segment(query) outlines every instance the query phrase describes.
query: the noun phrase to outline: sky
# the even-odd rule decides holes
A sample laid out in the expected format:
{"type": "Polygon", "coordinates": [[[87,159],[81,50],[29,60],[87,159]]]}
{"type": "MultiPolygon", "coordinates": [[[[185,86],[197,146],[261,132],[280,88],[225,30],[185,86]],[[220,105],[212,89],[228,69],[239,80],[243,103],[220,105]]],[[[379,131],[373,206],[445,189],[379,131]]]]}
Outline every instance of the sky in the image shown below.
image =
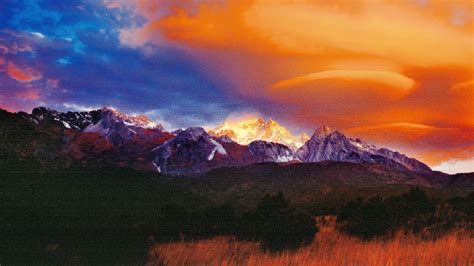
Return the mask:
{"type": "Polygon", "coordinates": [[[59,110],[87,110],[110,106],[129,114],[145,114],[169,128],[216,125],[227,118],[252,114],[274,119],[298,133],[305,131],[310,134],[317,127],[325,125],[375,144],[397,150],[424,161],[436,169],[452,173],[474,171],[474,5],[471,0],[382,0],[284,1],[274,0],[234,1],[212,0],[2,0],[0,4],[0,108],[12,111],[28,111],[37,106],[45,106],[59,110]]]}

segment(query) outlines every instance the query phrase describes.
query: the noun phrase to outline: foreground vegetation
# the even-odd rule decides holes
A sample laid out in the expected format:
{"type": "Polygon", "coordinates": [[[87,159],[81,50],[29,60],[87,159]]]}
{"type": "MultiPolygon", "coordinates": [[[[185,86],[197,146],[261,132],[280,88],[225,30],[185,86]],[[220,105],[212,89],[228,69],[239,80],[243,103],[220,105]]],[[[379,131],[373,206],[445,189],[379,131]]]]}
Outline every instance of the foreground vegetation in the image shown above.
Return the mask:
{"type": "Polygon", "coordinates": [[[452,232],[432,241],[423,240],[411,234],[398,233],[395,237],[389,240],[375,239],[367,241],[338,232],[334,227],[321,227],[321,229],[312,244],[297,250],[284,251],[279,253],[271,253],[262,251],[259,243],[238,241],[232,238],[222,237],[191,242],[179,242],[158,244],[151,249],[149,255],[149,265],[330,265],[474,265],[474,240],[472,233],[461,231],[452,232]]]}
{"type": "Polygon", "coordinates": [[[334,265],[472,265],[474,261],[474,192],[465,197],[458,197],[443,201],[430,199],[422,189],[415,187],[406,193],[385,198],[377,197],[352,201],[342,207],[337,216],[321,216],[312,221],[302,216],[295,216],[288,208],[288,203],[281,193],[273,196],[265,196],[255,211],[235,219],[235,229],[231,232],[235,237],[220,237],[209,240],[185,241],[154,245],[149,254],[149,265],[334,265]]]}
{"type": "MultiPolygon", "coordinates": [[[[123,169],[87,169],[44,171],[24,169],[20,171],[0,172],[0,236],[0,264],[146,264],[149,248],[160,243],[172,243],[158,246],[186,245],[191,252],[195,244],[222,242],[222,239],[243,251],[249,244],[261,258],[275,258],[276,254],[298,254],[316,248],[331,248],[331,236],[365,245],[377,239],[389,243],[398,239],[396,233],[402,230],[421,237],[429,242],[419,242],[420,247],[446,239],[455,245],[460,239],[469,245],[469,238],[450,238],[450,231],[473,230],[474,214],[474,194],[463,191],[457,193],[444,189],[422,190],[401,185],[375,187],[334,183],[331,187],[328,173],[327,183],[316,177],[274,178],[272,168],[268,174],[243,176],[223,175],[219,178],[175,178],[123,169]],[[332,235],[327,235],[323,229],[316,226],[313,217],[330,214],[339,216],[332,235]],[[329,237],[325,243],[321,238],[325,236],[329,237]],[[205,240],[225,236],[216,240],[205,240]]],[[[165,260],[170,253],[155,252],[153,262],[165,260]]],[[[471,253],[463,249],[459,249],[459,255],[471,253]]],[[[419,238],[403,238],[400,243],[419,238]]]]}

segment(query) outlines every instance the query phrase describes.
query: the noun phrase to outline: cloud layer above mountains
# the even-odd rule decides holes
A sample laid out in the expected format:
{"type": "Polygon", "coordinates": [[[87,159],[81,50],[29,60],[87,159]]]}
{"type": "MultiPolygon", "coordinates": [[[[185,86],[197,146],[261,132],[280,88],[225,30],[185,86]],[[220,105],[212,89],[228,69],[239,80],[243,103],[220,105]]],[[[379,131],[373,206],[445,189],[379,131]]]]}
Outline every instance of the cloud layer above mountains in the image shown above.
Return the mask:
{"type": "Polygon", "coordinates": [[[0,107],[10,110],[29,110],[36,105],[46,105],[63,110],[112,106],[129,113],[145,113],[156,119],[166,121],[175,127],[218,123],[230,114],[247,110],[271,117],[295,128],[309,132],[320,125],[327,125],[373,142],[401,150],[434,166],[455,167],[457,161],[463,162],[474,158],[474,12],[471,0],[440,0],[284,1],[128,0],[78,1],[31,0],[7,1],[0,4],[0,107]]]}

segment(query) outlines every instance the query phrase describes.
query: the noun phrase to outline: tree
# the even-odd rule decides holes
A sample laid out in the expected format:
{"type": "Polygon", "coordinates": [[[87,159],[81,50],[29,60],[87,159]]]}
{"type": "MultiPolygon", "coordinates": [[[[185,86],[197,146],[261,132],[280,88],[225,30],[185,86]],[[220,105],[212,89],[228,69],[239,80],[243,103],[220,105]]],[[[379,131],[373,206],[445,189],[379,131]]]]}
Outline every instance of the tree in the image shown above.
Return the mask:
{"type": "Polygon", "coordinates": [[[303,213],[297,213],[289,207],[289,202],[281,192],[273,196],[267,194],[262,199],[255,212],[248,212],[241,217],[239,226],[236,233],[239,237],[244,239],[261,241],[264,249],[274,252],[280,251],[284,249],[293,249],[312,242],[314,236],[318,231],[314,219],[310,215],[303,213]]]}
{"type": "Polygon", "coordinates": [[[398,229],[402,229],[409,230],[416,233],[420,232],[425,228],[431,225],[434,221],[433,219],[436,208],[436,204],[430,200],[426,193],[418,187],[410,189],[407,193],[385,199],[377,197],[364,201],[361,200],[353,201],[343,207],[338,216],[337,223],[339,228],[346,233],[366,239],[370,239],[375,237],[388,235],[398,229]]]}
{"type": "Polygon", "coordinates": [[[337,221],[339,228],[347,234],[357,236],[367,240],[378,236],[382,236],[388,233],[394,226],[393,218],[388,207],[380,197],[374,197],[365,202],[361,201],[355,201],[348,204],[341,210],[341,213],[338,217],[337,221]]]}

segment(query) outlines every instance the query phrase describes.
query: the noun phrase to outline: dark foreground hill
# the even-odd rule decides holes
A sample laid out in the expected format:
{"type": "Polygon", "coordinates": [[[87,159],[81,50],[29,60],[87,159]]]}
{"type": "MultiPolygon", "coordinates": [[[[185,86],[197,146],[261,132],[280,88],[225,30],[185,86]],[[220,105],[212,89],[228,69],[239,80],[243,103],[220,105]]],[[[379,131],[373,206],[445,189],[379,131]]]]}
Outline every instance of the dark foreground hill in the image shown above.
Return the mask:
{"type": "MultiPolygon", "coordinates": [[[[415,185],[423,185],[431,197],[440,199],[467,194],[473,186],[463,186],[473,177],[466,175],[457,178],[451,185],[443,186],[431,182],[430,178],[411,173],[397,172],[383,166],[335,162],[284,165],[272,164],[262,164],[239,168],[222,168],[200,176],[190,177],[170,177],[156,173],[114,168],[78,168],[52,171],[39,168],[5,169],[0,173],[0,207],[2,211],[0,223],[0,251],[0,261],[16,264],[47,263],[71,264],[86,263],[140,263],[145,261],[147,249],[154,240],[153,232],[162,228],[161,220],[164,211],[171,214],[171,224],[179,223],[184,219],[194,221],[193,215],[205,213],[211,208],[228,204],[234,208],[237,214],[254,209],[264,195],[282,192],[288,197],[293,208],[306,211],[313,215],[337,213],[341,206],[353,199],[377,196],[385,197],[403,193],[415,185]],[[462,180],[463,187],[455,185],[462,180]]],[[[192,222],[188,229],[194,231],[192,222]]]]}
{"type": "Polygon", "coordinates": [[[452,176],[440,173],[423,174],[407,171],[402,171],[376,164],[364,164],[326,161],[318,163],[281,165],[273,163],[257,164],[241,168],[220,168],[201,176],[177,179],[181,183],[190,188],[196,193],[211,200],[223,203],[227,201],[246,206],[257,201],[264,194],[282,192],[294,203],[313,207],[319,210],[329,209],[333,206],[339,206],[348,200],[359,197],[363,198],[376,195],[385,196],[403,191],[410,187],[417,186],[423,187],[429,191],[435,191],[448,194],[456,192],[461,194],[474,190],[472,183],[474,179],[474,174],[454,175],[452,176]]]}

